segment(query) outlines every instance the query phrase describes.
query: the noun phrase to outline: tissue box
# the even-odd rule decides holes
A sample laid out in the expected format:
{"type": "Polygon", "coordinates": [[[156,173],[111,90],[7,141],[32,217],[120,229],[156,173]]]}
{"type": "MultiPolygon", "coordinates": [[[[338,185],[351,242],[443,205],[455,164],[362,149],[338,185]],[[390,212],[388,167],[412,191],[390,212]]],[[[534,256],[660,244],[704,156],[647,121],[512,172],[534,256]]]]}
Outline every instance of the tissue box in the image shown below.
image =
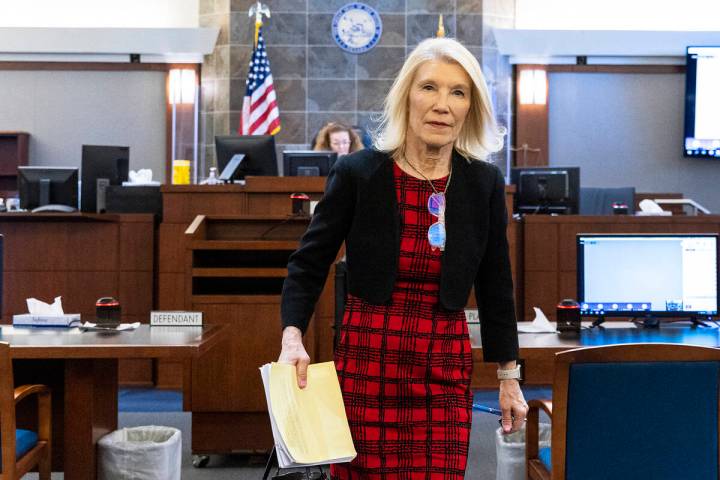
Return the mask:
{"type": "Polygon", "coordinates": [[[81,315],[78,313],[74,314],[52,315],[21,314],[13,315],[13,326],[36,326],[69,327],[79,323],[81,319],[81,315]]]}
{"type": "Polygon", "coordinates": [[[162,218],[162,198],[160,190],[160,186],[108,186],[106,190],[106,213],[151,213],[156,214],[158,218],[162,218]]]}

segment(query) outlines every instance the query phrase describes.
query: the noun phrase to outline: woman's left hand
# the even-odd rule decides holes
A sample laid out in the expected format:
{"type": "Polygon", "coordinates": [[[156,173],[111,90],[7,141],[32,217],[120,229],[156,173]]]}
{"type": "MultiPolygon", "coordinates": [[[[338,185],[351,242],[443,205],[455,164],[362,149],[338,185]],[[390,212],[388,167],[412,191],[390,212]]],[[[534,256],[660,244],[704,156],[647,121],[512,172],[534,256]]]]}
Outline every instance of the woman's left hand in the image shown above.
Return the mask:
{"type": "Polygon", "coordinates": [[[508,434],[517,431],[524,425],[526,416],[528,411],[528,406],[525,400],[517,380],[512,379],[510,380],[504,380],[500,381],[499,398],[499,403],[502,413],[502,418],[501,422],[503,433],[508,434]]]}

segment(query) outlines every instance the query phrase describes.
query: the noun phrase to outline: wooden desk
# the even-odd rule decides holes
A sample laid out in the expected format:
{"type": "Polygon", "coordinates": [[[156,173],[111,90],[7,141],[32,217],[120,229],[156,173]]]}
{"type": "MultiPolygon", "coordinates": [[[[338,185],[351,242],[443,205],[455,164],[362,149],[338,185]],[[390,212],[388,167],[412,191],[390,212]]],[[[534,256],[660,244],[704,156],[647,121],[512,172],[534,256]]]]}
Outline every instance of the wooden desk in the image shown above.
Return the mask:
{"type": "MultiPolygon", "coordinates": [[[[530,385],[548,385],[553,383],[554,363],[554,355],[559,352],[575,348],[615,344],[634,343],[662,343],[685,344],[715,347],[720,347],[720,329],[716,327],[708,328],[690,326],[690,322],[667,323],[656,329],[637,328],[631,323],[614,321],[592,329],[582,329],[579,338],[565,338],[553,333],[519,333],[520,358],[524,363],[524,383],[530,385]]],[[[480,324],[471,324],[470,329],[474,368],[472,386],[476,388],[497,388],[496,364],[482,364],[482,350],[480,342],[480,324]]],[[[588,327],[591,322],[583,322],[583,326],[588,327]]]]}
{"type": "Polygon", "coordinates": [[[620,215],[612,216],[563,216],[529,215],[523,217],[523,296],[523,302],[518,309],[518,319],[528,321],[534,318],[533,306],[540,307],[550,320],[555,320],[556,304],[564,298],[577,298],[576,247],[576,235],[580,233],[720,233],[720,215],[653,217],[641,217],[620,215]]]}
{"type": "MultiPolygon", "coordinates": [[[[96,478],[96,443],[102,436],[117,429],[118,375],[118,359],[145,359],[168,358],[185,361],[198,357],[215,345],[223,334],[224,327],[213,326],[199,327],[150,327],[143,324],[138,330],[109,334],[94,332],[82,332],[78,329],[28,328],[0,327],[0,341],[9,342],[16,384],[41,383],[52,387],[53,425],[53,470],[64,470],[66,479],[87,480],[96,478]]],[[[30,412],[18,411],[18,426],[33,428],[30,412]]]]}
{"type": "MultiPolygon", "coordinates": [[[[122,322],[148,322],[150,312],[153,308],[154,220],[151,214],[119,214],[47,213],[43,214],[21,213],[0,213],[0,234],[4,234],[4,261],[2,303],[2,323],[11,324],[13,314],[27,312],[26,298],[33,297],[50,303],[55,296],[62,296],[64,311],[74,313],[81,313],[85,319],[95,318],[95,302],[99,297],[114,296],[122,303],[122,322]]],[[[152,384],[150,361],[124,360],[121,365],[120,382],[132,384],[152,384]]]]}

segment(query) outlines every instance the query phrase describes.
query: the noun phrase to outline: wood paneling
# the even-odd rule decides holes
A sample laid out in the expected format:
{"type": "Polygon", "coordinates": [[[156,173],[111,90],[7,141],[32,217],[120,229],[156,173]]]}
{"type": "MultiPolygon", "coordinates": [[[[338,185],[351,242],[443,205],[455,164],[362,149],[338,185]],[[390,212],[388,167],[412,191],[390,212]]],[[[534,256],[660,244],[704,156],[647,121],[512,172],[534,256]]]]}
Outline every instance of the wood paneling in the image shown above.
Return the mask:
{"type": "MultiPolygon", "coordinates": [[[[159,227],[158,266],[158,308],[165,310],[182,309],[187,308],[187,299],[185,281],[185,231],[197,215],[227,215],[234,216],[254,214],[259,215],[277,215],[286,216],[291,213],[290,193],[301,192],[309,194],[313,198],[319,198],[324,190],[325,178],[315,177],[248,177],[246,185],[164,185],[161,189],[163,193],[163,222],[159,227]],[[261,197],[262,201],[254,200],[261,197]]],[[[165,364],[162,360],[156,367],[156,381],[159,386],[167,387],[183,385],[180,365],[165,364]]],[[[224,299],[214,296],[211,300],[216,303],[235,302],[234,298],[224,299]]],[[[206,302],[211,299],[202,299],[196,297],[197,301],[206,302]]],[[[280,322],[277,316],[272,321],[280,322]]]]}
{"type": "Polygon", "coordinates": [[[144,272],[132,271],[120,271],[119,278],[118,298],[121,303],[123,313],[140,317],[144,317],[143,323],[148,323],[149,319],[149,312],[152,308],[153,302],[153,271],[144,272]]]}
{"type": "Polygon", "coordinates": [[[574,73],[602,73],[625,74],[681,74],[685,73],[685,65],[546,65],[548,72],[555,73],[561,72],[574,73]]]}
{"type": "Polygon", "coordinates": [[[193,412],[264,412],[267,408],[261,379],[258,368],[265,363],[276,361],[279,354],[281,339],[281,330],[279,322],[279,300],[272,303],[248,305],[222,305],[194,304],[193,309],[203,310],[206,322],[216,324],[224,324],[229,326],[228,335],[223,343],[198,360],[193,371],[193,395],[192,408],[193,412]]]}
{"type": "Polygon", "coordinates": [[[184,256],[185,250],[184,232],[189,222],[185,223],[173,223],[163,222],[159,228],[159,240],[158,265],[160,273],[184,273],[184,266],[181,260],[184,256]]]}
{"type": "Polygon", "coordinates": [[[141,222],[127,221],[120,224],[119,241],[119,270],[125,272],[153,272],[155,249],[154,241],[155,239],[154,230],[148,229],[147,222],[141,222]]]}
{"type": "MultiPolygon", "coordinates": [[[[221,216],[203,216],[186,231],[186,291],[191,293],[185,301],[188,309],[204,311],[205,322],[228,325],[227,334],[222,344],[193,363],[191,385],[191,401],[189,407],[193,412],[246,415],[266,412],[267,406],[261,379],[258,373],[259,365],[277,360],[281,346],[280,296],[288,258],[298,245],[298,240],[307,227],[309,219],[294,219],[290,222],[286,215],[253,215],[235,217],[221,216]]],[[[323,298],[317,303],[316,314],[324,314],[313,319],[304,337],[304,346],[313,359],[317,362],[318,339],[332,345],[331,319],[333,299],[323,298]]],[[[222,451],[245,448],[262,449],[268,446],[258,441],[263,437],[260,431],[238,444],[231,444],[227,438],[222,451]]],[[[327,298],[332,289],[326,289],[323,295],[327,298]]],[[[198,450],[206,450],[209,446],[201,446],[198,450]]]]}
{"type": "Polygon", "coordinates": [[[525,294],[524,301],[524,315],[518,315],[518,320],[523,320],[530,321],[534,319],[535,315],[533,307],[539,307],[550,319],[550,315],[554,317],[554,311],[558,301],[559,293],[556,269],[552,271],[526,271],[525,275],[524,290],[525,294]]]}
{"type": "Polygon", "coordinates": [[[184,290],[185,280],[184,273],[159,273],[159,281],[161,288],[159,289],[158,308],[161,310],[171,310],[185,307],[178,307],[185,304],[185,294],[184,290]]]}
{"type": "Polygon", "coordinates": [[[556,225],[552,224],[529,222],[526,220],[531,217],[525,216],[523,223],[523,247],[524,251],[523,268],[525,272],[532,271],[543,271],[556,269],[558,264],[558,258],[556,250],[552,248],[547,248],[548,245],[555,245],[558,240],[558,229],[556,225]]]}
{"type": "Polygon", "coordinates": [[[48,70],[59,71],[77,70],[84,71],[168,71],[174,68],[181,68],[198,69],[198,64],[139,63],[117,62],[22,62],[0,61],[0,70],[37,70],[44,71],[48,70]]]}
{"type": "Polygon", "coordinates": [[[266,413],[250,413],[218,412],[212,413],[198,412],[192,414],[192,451],[197,454],[207,454],[249,452],[265,452],[270,450],[274,444],[269,420],[266,413]]]}
{"type": "Polygon", "coordinates": [[[119,297],[119,290],[118,273],[100,272],[65,271],[11,271],[4,274],[4,287],[3,315],[4,323],[11,323],[13,314],[27,312],[26,299],[33,297],[46,302],[51,303],[56,296],[61,296],[64,311],[70,313],[80,313],[87,319],[95,318],[95,301],[99,298],[105,296],[114,296],[119,297]]]}
{"type": "Polygon", "coordinates": [[[80,479],[94,479],[96,475],[96,444],[101,437],[117,429],[117,405],[118,371],[117,360],[105,359],[103,360],[69,360],[65,362],[65,390],[64,407],[65,415],[73,415],[73,420],[65,423],[63,443],[66,449],[73,449],[73,454],[86,460],[82,462],[64,461],[64,473],[67,478],[80,479]],[[92,442],[83,442],[77,440],[89,438],[92,442]]]}
{"type": "MultiPolygon", "coordinates": [[[[514,165],[519,167],[530,166],[547,166],[549,155],[548,119],[549,115],[549,94],[545,104],[523,104],[519,102],[519,93],[514,96],[515,102],[514,109],[515,113],[514,149],[529,148],[526,155],[521,151],[514,151],[514,165]],[[531,151],[539,148],[539,152],[531,151]]],[[[519,88],[520,73],[524,70],[547,70],[548,65],[516,65],[514,69],[515,87],[519,88]]]]}
{"type": "MultiPolygon", "coordinates": [[[[81,313],[86,321],[95,318],[95,301],[100,297],[113,296],[121,300],[123,321],[148,321],[153,306],[154,238],[154,225],[152,215],[142,214],[113,215],[57,214],[37,215],[39,214],[0,214],[0,233],[4,235],[4,256],[2,319],[3,323],[11,323],[13,314],[27,312],[26,298],[33,297],[50,303],[57,296],[61,296],[64,310],[69,313],[81,313]]],[[[120,369],[120,381],[135,384],[151,384],[152,372],[148,363],[134,363],[122,362],[120,369]]]]}

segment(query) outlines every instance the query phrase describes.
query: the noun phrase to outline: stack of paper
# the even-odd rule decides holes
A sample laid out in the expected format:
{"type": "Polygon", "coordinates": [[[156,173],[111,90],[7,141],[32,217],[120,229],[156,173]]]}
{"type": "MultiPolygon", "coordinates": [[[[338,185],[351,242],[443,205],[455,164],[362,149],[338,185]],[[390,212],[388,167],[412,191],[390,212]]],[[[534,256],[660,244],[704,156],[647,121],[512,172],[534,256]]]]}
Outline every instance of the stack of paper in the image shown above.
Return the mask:
{"type": "Polygon", "coordinates": [[[307,385],[303,390],[297,386],[296,366],[279,363],[265,364],[260,368],[264,386],[270,419],[280,468],[302,467],[352,461],[357,454],[354,448],[337,376],[333,362],[309,365],[307,385]]]}

